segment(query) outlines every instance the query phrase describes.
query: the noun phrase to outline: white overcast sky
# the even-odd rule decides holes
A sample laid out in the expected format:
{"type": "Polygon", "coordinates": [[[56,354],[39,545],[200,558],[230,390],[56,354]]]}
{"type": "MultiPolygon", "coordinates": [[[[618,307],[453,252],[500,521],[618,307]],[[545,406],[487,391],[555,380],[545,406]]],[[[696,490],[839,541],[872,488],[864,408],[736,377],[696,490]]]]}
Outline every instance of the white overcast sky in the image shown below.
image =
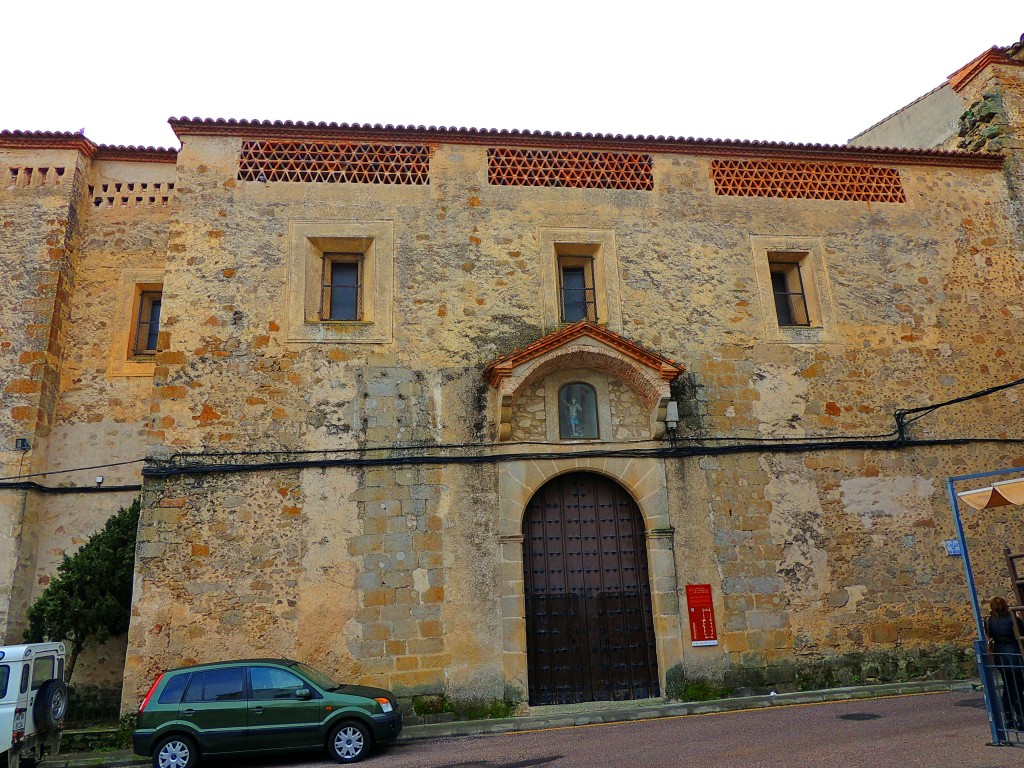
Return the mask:
{"type": "Polygon", "coordinates": [[[991,46],[1012,44],[1024,31],[1024,0],[889,0],[885,2],[706,0],[699,2],[520,0],[513,2],[393,1],[284,2],[208,0],[202,2],[8,0],[0,16],[0,129],[79,131],[98,143],[179,146],[166,121],[171,116],[243,118],[572,131],[840,143],[943,82],[945,77],[991,46]]]}

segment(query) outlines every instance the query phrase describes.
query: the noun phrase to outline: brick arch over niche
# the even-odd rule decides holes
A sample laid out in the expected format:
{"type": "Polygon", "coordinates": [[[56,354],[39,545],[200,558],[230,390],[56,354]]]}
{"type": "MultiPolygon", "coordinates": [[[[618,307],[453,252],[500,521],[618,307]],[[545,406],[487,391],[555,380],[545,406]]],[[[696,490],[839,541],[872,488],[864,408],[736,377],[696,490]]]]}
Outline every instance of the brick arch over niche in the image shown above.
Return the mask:
{"type": "Polygon", "coordinates": [[[534,382],[557,370],[576,368],[590,369],[607,374],[623,382],[650,409],[665,405],[669,397],[669,384],[684,370],[682,366],[592,322],[582,321],[545,336],[522,349],[494,361],[487,366],[484,375],[500,394],[499,440],[507,440],[511,432],[512,405],[517,395],[534,382]]]}

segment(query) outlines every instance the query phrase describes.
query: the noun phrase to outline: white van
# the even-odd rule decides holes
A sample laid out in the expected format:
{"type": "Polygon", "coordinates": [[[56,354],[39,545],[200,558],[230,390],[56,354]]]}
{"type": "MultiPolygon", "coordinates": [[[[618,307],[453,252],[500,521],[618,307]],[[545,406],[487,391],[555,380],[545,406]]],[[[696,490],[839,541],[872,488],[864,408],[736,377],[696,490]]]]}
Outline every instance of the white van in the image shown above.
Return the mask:
{"type": "Polygon", "coordinates": [[[57,754],[68,701],[67,688],[64,682],[65,648],[64,643],[38,643],[34,644],[0,647],[0,767],[19,768],[22,760],[27,763],[40,760],[45,753],[57,754]]]}

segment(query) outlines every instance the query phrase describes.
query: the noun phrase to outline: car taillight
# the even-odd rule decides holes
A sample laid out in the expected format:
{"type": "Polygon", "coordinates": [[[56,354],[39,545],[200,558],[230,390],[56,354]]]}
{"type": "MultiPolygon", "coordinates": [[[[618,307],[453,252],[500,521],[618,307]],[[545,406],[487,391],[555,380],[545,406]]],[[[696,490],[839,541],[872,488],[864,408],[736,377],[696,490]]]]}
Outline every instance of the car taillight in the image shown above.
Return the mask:
{"type": "Polygon", "coordinates": [[[384,713],[392,712],[393,708],[391,703],[388,698],[382,697],[377,697],[375,700],[380,704],[384,713]]]}
{"type": "Polygon", "coordinates": [[[159,684],[163,676],[162,672],[154,682],[148,692],[139,706],[138,713],[140,714],[144,711],[150,700],[155,690],[159,684]]]}
{"type": "Polygon", "coordinates": [[[12,735],[12,743],[16,743],[24,737],[27,711],[25,708],[15,708],[14,713],[14,721],[12,735]]]}

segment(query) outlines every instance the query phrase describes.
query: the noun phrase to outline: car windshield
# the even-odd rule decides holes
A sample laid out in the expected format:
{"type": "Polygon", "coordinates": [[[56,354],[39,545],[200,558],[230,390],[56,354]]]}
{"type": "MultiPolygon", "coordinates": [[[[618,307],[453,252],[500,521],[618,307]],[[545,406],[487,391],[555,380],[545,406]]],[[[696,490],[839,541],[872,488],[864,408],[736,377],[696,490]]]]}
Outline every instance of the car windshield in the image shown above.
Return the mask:
{"type": "Polygon", "coordinates": [[[10,676],[10,665],[0,665],[0,699],[3,699],[7,693],[8,683],[10,676]]]}
{"type": "Polygon", "coordinates": [[[308,678],[318,686],[328,691],[337,689],[343,687],[319,671],[301,662],[297,662],[292,666],[308,678]]]}

